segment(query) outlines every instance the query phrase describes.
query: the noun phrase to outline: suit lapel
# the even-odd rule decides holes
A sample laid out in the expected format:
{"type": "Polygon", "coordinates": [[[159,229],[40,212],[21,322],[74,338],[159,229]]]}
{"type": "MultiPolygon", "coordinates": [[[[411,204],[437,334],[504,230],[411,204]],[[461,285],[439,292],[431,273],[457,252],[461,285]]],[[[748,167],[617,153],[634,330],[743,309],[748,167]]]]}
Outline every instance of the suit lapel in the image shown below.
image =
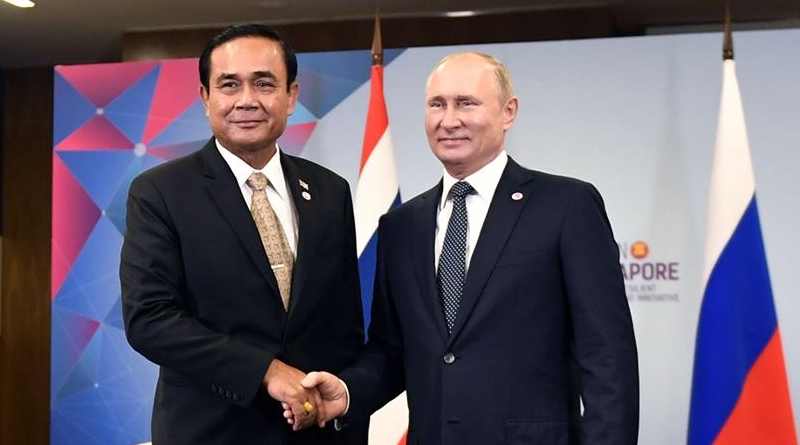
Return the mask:
{"type": "Polygon", "coordinates": [[[316,255],[314,248],[318,243],[316,238],[319,232],[314,224],[322,218],[316,215],[317,209],[314,204],[312,185],[307,178],[302,178],[297,170],[296,165],[290,158],[281,153],[281,164],[290,195],[297,213],[298,237],[296,258],[293,270],[292,284],[289,313],[296,307],[302,295],[304,286],[308,279],[309,272],[313,266],[313,262],[316,255]]]}
{"type": "Polygon", "coordinates": [[[248,256],[255,266],[267,281],[277,299],[280,295],[276,279],[269,266],[268,260],[256,226],[246,204],[233,174],[218,151],[212,138],[204,147],[200,153],[203,165],[203,176],[207,179],[206,188],[219,208],[222,215],[229,223],[234,233],[239,239],[248,256]]]}
{"type": "Polygon", "coordinates": [[[509,159],[494,194],[470,262],[458,311],[450,339],[451,344],[472,312],[501,253],[505,247],[521,213],[526,203],[530,198],[532,184],[530,172],[522,168],[510,158],[509,159]],[[522,194],[520,199],[515,199],[511,196],[518,192],[522,194]]]}
{"type": "Polygon", "coordinates": [[[425,306],[423,313],[428,314],[432,317],[441,338],[447,338],[447,332],[443,313],[436,284],[436,279],[434,255],[434,249],[437,212],[442,192],[442,182],[440,181],[436,186],[421,195],[418,207],[412,214],[412,232],[409,237],[412,241],[413,263],[422,301],[425,306]]]}

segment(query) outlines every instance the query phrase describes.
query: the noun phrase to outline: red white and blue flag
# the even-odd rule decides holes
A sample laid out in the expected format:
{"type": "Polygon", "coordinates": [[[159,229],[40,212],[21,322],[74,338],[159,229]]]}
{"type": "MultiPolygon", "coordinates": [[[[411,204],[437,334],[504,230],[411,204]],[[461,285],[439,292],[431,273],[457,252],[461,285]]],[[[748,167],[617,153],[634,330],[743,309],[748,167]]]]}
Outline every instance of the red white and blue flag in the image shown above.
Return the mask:
{"type": "Polygon", "coordinates": [[[798,445],[780,335],[758,214],[754,177],[744,117],[731,46],[730,54],[724,61],[723,84],[715,152],[712,170],[705,252],[704,291],[697,333],[688,435],[688,445],[798,445]]]}
{"type": "Polygon", "coordinates": [[[399,183],[394,161],[394,154],[391,142],[388,116],[383,93],[383,66],[375,63],[371,69],[371,90],[358,181],[355,196],[354,209],[356,228],[356,238],[365,314],[365,325],[369,324],[376,256],[378,219],[391,208],[400,204],[399,183]]]}
{"type": "MultiPolygon", "coordinates": [[[[369,326],[376,261],[377,230],[380,217],[390,209],[400,204],[399,184],[391,141],[388,117],[383,88],[383,72],[379,22],[377,16],[373,46],[373,64],[371,69],[370,94],[358,182],[356,190],[354,206],[357,250],[359,254],[359,267],[365,324],[369,326]]],[[[386,445],[405,444],[405,436],[407,428],[407,408],[405,392],[372,416],[370,427],[369,440],[371,444],[386,445]]]]}

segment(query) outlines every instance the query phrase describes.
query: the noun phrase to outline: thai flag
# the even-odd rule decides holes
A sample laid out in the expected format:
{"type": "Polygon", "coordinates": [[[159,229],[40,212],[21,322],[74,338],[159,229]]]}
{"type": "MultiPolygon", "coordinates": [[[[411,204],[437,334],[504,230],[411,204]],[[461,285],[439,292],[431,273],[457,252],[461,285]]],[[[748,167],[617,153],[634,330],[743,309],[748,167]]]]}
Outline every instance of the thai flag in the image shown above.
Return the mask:
{"type": "Polygon", "coordinates": [[[723,83],[715,152],[712,170],[705,257],[704,292],[697,333],[688,435],[688,445],[722,445],[727,444],[770,445],[797,445],[797,440],[781,342],[757,208],[754,177],[739,89],[736,77],[731,45],[729,54],[724,62],[723,83]]]}
{"type": "Polygon", "coordinates": [[[372,66],[371,77],[371,88],[358,182],[356,190],[354,208],[356,228],[356,237],[364,312],[365,324],[369,326],[376,256],[378,219],[391,208],[400,204],[399,185],[391,142],[387,111],[383,93],[383,65],[377,64],[372,66]]]}
{"type": "MultiPolygon", "coordinates": [[[[357,248],[359,253],[359,265],[365,325],[369,326],[376,258],[378,219],[391,208],[400,205],[399,183],[394,161],[394,155],[391,143],[388,118],[383,91],[383,77],[382,54],[379,19],[376,14],[373,44],[373,64],[371,70],[371,87],[359,175],[354,206],[357,248]]],[[[404,392],[370,417],[369,443],[380,445],[405,445],[408,419],[406,398],[404,392]]]]}

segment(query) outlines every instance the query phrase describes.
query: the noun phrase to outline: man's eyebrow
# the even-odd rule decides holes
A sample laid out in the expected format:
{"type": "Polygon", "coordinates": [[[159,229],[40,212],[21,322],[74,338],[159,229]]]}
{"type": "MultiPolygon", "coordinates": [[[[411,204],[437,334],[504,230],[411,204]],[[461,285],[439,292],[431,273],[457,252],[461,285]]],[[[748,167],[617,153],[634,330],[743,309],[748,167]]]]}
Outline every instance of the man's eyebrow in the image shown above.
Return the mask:
{"type": "MultiPolygon", "coordinates": [[[[250,78],[264,78],[264,77],[272,79],[277,79],[274,73],[268,70],[263,71],[255,71],[251,73],[250,78]]],[[[241,77],[239,74],[233,73],[225,73],[223,72],[218,75],[216,79],[218,80],[237,79],[241,77]]]]}
{"type": "MultiPolygon", "coordinates": [[[[468,100],[478,102],[477,98],[475,96],[466,94],[460,94],[452,97],[455,101],[459,101],[468,100]]],[[[438,95],[427,98],[427,101],[445,101],[448,99],[443,95],[438,95]]]]}
{"type": "Polygon", "coordinates": [[[238,75],[233,73],[220,73],[216,78],[217,81],[222,80],[234,79],[238,78],[238,75]]]}
{"type": "Polygon", "coordinates": [[[277,79],[277,76],[271,71],[268,70],[264,71],[254,71],[251,76],[253,78],[264,78],[264,77],[272,79],[277,79]]]}

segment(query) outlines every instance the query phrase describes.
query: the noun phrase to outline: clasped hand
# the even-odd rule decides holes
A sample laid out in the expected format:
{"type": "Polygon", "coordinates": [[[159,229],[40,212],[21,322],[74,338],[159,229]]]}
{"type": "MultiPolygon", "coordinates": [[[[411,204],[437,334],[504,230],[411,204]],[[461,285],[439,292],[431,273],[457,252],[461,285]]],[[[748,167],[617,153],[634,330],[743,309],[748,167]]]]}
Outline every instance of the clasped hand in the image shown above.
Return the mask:
{"type": "Polygon", "coordinates": [[[344,414],[347,404],[347,394],[342,384],[336,376],[326,372],[312,372],[307,375],[301,371],[274,358],[267,370],[264,381],[268,394],[274,399],[280,401],[284,410],[284,416],[294,431],[306,428],[314,424],[324,427],[327,422],[344,414]]]}
{"type": "MultiPolygon", "coordinates": [[[[319,427],[324,427],[326,423],[345,414],[347,407],[347,393],[341,381],[335,375],[325,372],[311,372],[299,383],[307,391],[312,391],[318,395],[315,420],[319,427]]],[[[298,416],[297,406],[285,400],[282,404],[284,411],[284,416],[295,431],[305,428],[312,424],[305,419],[309,417],[301,405],[298,416]]]]}

